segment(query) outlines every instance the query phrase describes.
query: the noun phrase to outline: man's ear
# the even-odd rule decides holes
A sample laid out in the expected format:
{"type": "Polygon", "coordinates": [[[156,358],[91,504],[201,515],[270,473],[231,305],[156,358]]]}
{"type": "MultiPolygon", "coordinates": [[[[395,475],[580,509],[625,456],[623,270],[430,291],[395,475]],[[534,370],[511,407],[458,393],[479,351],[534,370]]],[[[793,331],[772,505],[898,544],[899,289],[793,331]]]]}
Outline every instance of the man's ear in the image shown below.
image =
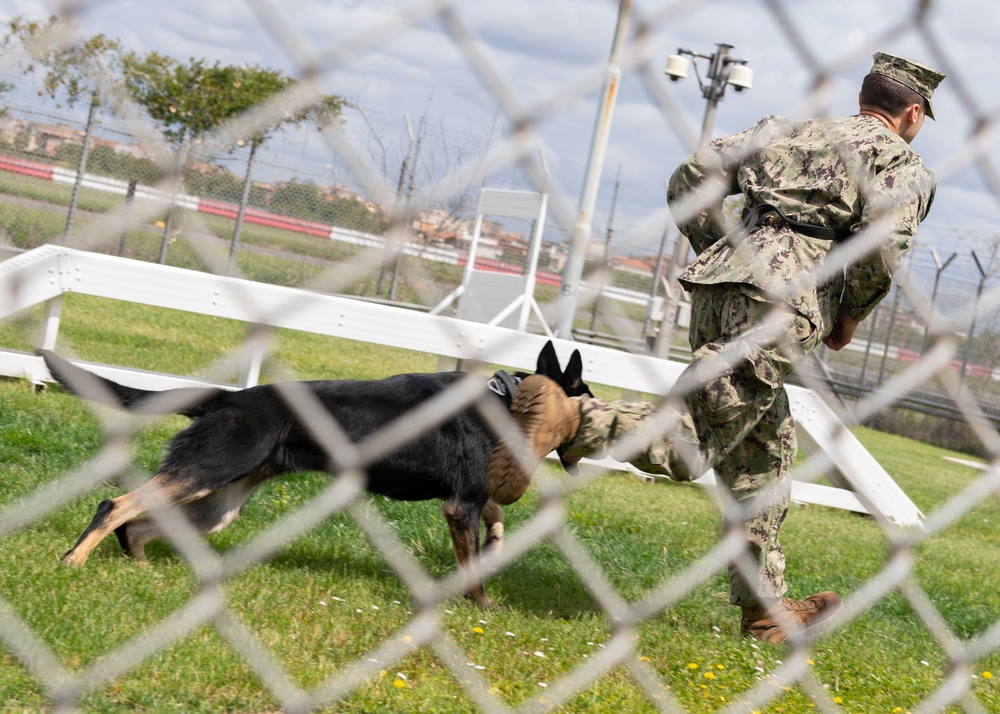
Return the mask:
{"type": "Polygon", "coordinates": [[[911,123],[916,123],[923,109],[923,105],[920,103],[914,103],[909,105],[906,111],[906,119],[911,123]]]}

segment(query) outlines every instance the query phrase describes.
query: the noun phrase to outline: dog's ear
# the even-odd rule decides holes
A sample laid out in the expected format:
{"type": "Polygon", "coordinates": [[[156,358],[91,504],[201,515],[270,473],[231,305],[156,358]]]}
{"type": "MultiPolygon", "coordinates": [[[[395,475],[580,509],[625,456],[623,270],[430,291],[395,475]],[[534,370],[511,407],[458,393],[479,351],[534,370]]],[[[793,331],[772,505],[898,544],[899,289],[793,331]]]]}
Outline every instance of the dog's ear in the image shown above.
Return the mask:
{"type": "Polygon", "coordinates": [[[561,377],[558,381],[568,395],[572,396],[591,395],[590,390],[588,385],[583,381],[582,376],[583,368],[581,352],[577,348],[572,354],[566,368],[561,377]]]}
{"type": "Polygon", "coordinates": [[[548,377],[556,381],[560,381],[563,373],[559,363],[558,358],[553,343],[549,339],[539,353],[536,365],[536,374],[540,374],[548,377]]]}

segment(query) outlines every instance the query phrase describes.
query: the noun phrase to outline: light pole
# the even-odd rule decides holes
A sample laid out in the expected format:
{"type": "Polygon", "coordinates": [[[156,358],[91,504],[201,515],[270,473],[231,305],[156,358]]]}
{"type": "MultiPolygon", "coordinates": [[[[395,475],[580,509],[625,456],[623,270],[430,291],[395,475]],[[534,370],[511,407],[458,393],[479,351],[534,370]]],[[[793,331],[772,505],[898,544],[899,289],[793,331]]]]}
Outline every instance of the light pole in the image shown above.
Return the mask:
{"type": "Polygon", "coordinates": [[[634,0],[619,0],[618,16],[610,55],[605,74],[605,82],[597,112],[576,221],[571,237],[570,250],[564,270],[560,295],[557,302],[557,318],[553,330],[557,337],[572,339],[572,329],[577,303],[577,295],[582,278],[586,253],[591,237],[591,227],[600,177],[609,137],[613,111],[621,79],[621,61],[625,46],[628,17],[634,0]]]}
{"type": "MultiPolygon", "coordinates": [[[[715,53],[708,55],[682,48],[668,58],[663,72],[674,82],[687,77],[689,61],[686,57],[708,60],[708,71],[704,82],[698,71],[698,63],[694,62],[695,74],[706,103],[698,147],[705,144],[710,138],[718,104],[723,98],[727,85],[731,85],[737,93],[752,87],[753,70],[747,66],[747,59],[728,57],[731,45],[719,43],[715,53]]],[[[667,294],[659,333],[654,344],[654,355],[668,359],[673,338],[677,313],[680,303],[681,291],[678,278],[687,261],[689,242],[683,234],[678,234],[667,276],[667,294]]]]}

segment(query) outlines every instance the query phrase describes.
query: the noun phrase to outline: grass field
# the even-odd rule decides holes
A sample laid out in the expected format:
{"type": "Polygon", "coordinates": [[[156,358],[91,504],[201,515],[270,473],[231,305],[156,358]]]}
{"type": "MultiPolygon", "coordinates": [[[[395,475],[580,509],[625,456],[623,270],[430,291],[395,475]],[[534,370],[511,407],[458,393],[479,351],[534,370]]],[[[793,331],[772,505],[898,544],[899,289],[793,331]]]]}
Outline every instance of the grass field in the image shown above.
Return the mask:
{"type": "MultiPolygon", "coordinates": [[[[223,584],[228,610],[301,688],[312,688],[370,654],[383,640],[405,627],[413,615],[410,594],[360,528],[346,515],[337,515],[284,546],[276,556],[229,579],[223,584]]],[[[137,565],[120,556],[113,538],[102,543],[82,570],[63,569],[57,561],[88,523],[99,500],[122,493],[115,480],[0,541],[0,596],[73,673],[180,609],[199,589],[190,567],[164,543],[149,545],[150,564],[137,565]]],[[[534,548],[486,584],[497,607],[485,612],[458,597],[439,608],[440,621],[499,700],[512,707],[543,699],[561,676],[592,658],[614,631],[606,615],[556,547],[546,544],[534,548]]],[[[698,487],[659,482],[649,486],[628,475],[609,474],[567,498],[564,508],[567,525],[624,599],[636,602],[707,553],[720,538],[717,511],[710,496],[698,487]]],[[[807,664],[821,688],[821,702],[801,685],[775,686],[776,698],[759,712],[903,712],[914,709],[948,677],[953,664],[901,595],[894,592],[842,629],[814,644],[807,664]]],[[[711,712],[740,704],[742,693],[780,671],[787,649],[743,642],[738,636],[738,611],[728,605],[725,574],[720,570],[674,606],[637,627],[637,653],[686,712],[711,712]]],[[[209,624],[177,640],[82,699],[87,712],[163,711],[266,712],[278,704],[251,668],[209,624]]],[[[241,341],[244,326],[222,320],[116,303],[70,294],[65,300],[59,350],[81,358],[182,374],[198,374],[241,341]]],[[[99,451],[106,440],[97,414],[57,387],[39,395],[23,380],[2,380],[0,386],[0,508],[5,509],[99,451]]],[[[960,641],[981,635],[1000,618],[1000,507],[992,495],[951,526],[915,548],[912,576],[960,641]]],[[[873,520],[834,509],[794,507],[783,531],[793,597],[832,587],[847,597],[879,573],[891,553],[888,540],[873,520]]],[[[430,648],[416,648],[327,710],[338,712],[470,712],[476,707],[430,648]]],[[[435,356],[290,333],[278,334],[278,360],[300,378],[364,378],[435,369],[435,356]]],[[[943,459],[950,452],[860,428],[856,434],[924,512],[931,513],[978,476],[978,471],[943,459]]],[[[405,547],[436,578],[455,567],[439,502],[407,504],[371,497],[363,505],[384,515],[405,547]]],[[[309,502],[329,481],[319,473],[278,478],[260,490],[237,523],[206,541],[221,552],[236,547],[309,502]]],[[[617,666],[559,708],[568,712],[637,712],[656,711],[627,670],[617,666]]],[[[47,705],[44,686],[0,643],[0,711],[39,711],[47,705]]],[[[986,711],[1000,711],[1000,657],[996,652],[960,671],[986,711]]],[[[164,443],[186,420],[172,416],[145,428],[135,440],[135,467],[146,474],[154,470],[164,443]]],[[[0,327],[0,347],[30,350],[37,313],[0,327]]],[[[506,510],[509,535],[540,507],[535,488],[506,510]]]]}

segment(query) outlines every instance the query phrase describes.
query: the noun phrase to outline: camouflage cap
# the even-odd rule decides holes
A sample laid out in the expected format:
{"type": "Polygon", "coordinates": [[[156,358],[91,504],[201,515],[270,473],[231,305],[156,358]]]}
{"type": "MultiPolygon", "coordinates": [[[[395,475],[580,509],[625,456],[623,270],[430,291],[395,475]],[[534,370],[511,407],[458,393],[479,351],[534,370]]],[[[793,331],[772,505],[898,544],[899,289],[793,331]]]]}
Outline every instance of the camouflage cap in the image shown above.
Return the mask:
{"type": "Polygon", "coordinates": [[[925,65],[906,58],[881,52],[873,54],[874,64],[870,72],[888,77],[915,91],[927,101],[926,115],[934,120],[931,100],[934,90],[940,83],[944,79],[945,75],[925,65]]]}

